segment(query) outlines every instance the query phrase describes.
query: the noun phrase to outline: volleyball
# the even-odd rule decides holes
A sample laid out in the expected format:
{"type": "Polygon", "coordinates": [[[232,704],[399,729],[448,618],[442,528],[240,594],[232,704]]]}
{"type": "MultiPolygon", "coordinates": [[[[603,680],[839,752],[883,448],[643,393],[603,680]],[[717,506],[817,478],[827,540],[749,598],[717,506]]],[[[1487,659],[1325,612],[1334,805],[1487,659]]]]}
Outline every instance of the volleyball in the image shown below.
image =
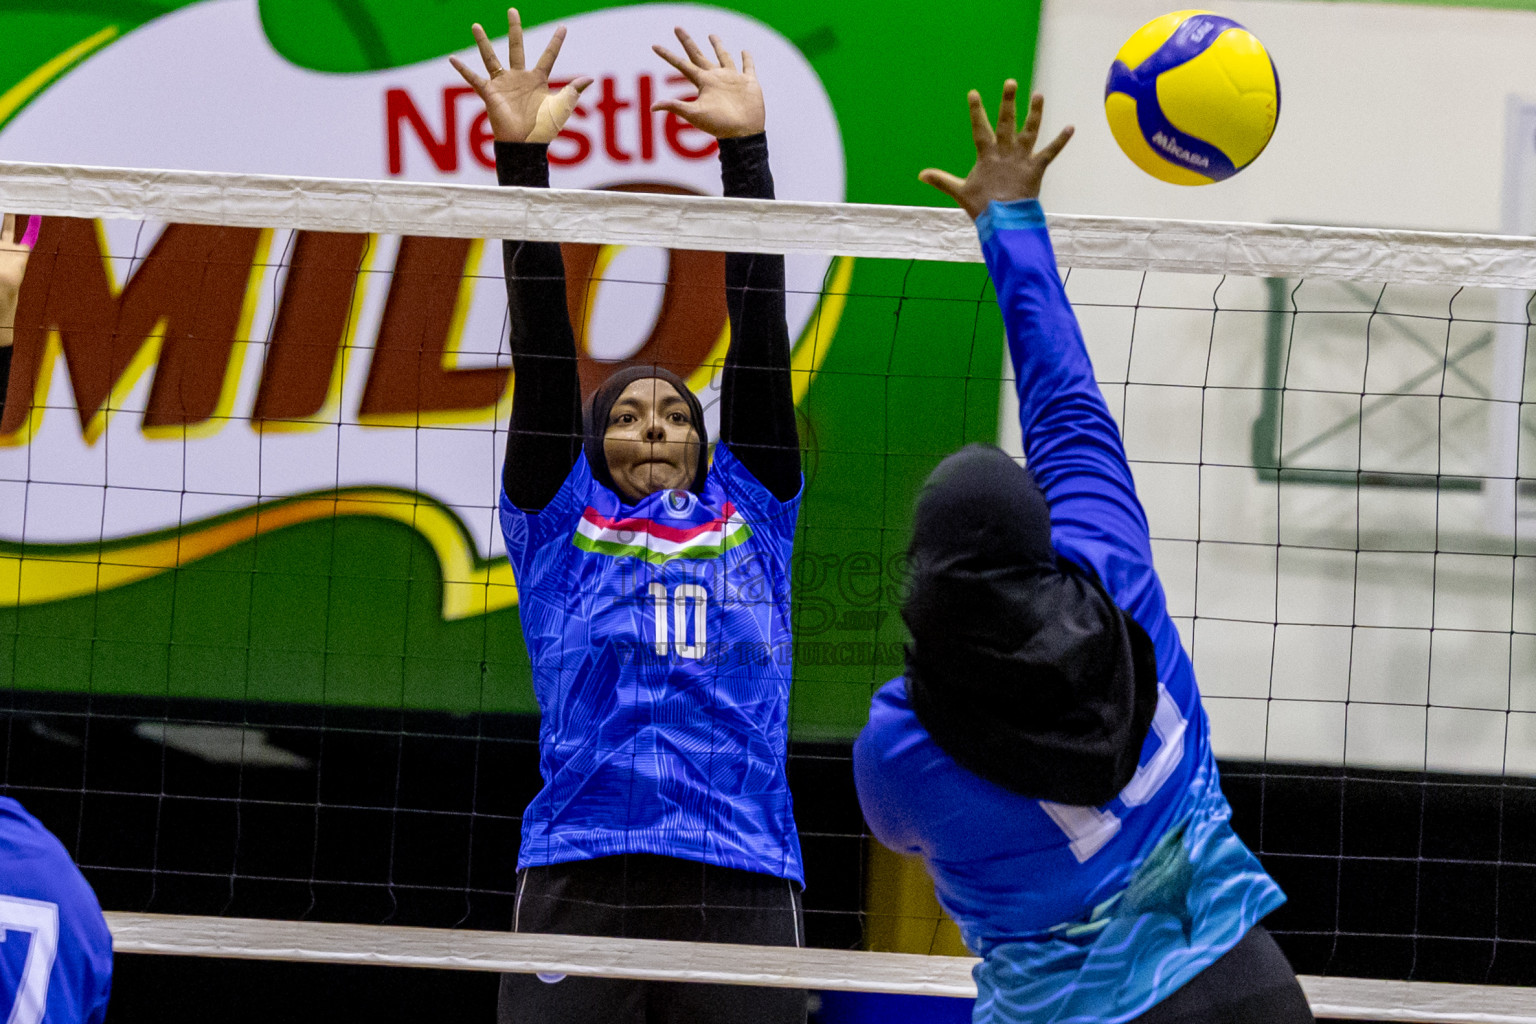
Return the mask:
{"type": "Polygon", "coordinates": [[[1160,180],[1179,185],[1202,185],[1227,179],[1254,161],[1265,148],[1276,126],[1280,105],[1280,86],[1273,60],[1261,42],[1241,24],[1210,12],[1187,10],[1158,17],[1139,28],[1118,51],[1106,83],[1105,108],[1112,134],[1123,151],[1138,167],[1160,180]]]}

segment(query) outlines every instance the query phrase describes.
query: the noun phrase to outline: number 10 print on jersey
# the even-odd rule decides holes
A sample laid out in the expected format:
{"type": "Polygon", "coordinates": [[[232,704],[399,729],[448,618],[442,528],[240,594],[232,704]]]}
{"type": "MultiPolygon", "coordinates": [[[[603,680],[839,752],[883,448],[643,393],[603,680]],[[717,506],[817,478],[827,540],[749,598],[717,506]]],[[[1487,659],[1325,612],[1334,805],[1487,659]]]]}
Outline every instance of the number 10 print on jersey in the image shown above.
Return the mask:
{"type": "Polygon", "coordinates": [[[501,522],[519,590],[519,608],[541,714],[541,771],[545,786],[525,812],[519,868],[627,853],[656,853],[804,881],[785,770],[790,662],[790,555],[800,498],[780,503],[721,442],[702,486],[693,491],[660,491],[630,506],[596,480],[582,455],[549,506],[529,514],[502,497],[501,522]]]}

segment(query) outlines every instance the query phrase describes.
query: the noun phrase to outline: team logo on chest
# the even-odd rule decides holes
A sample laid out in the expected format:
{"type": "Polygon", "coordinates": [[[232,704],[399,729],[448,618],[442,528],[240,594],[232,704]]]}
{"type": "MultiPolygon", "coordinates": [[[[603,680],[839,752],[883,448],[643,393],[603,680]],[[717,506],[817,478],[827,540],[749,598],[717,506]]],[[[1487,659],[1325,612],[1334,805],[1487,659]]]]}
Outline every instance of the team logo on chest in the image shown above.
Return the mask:
{"type": "Polygon", "coordinates": [[[688,490],[680,489],[667,491],[664,502],[664,508],[667,514],[675,518],[687,518],[693,511],[697,504],[697,496],[688,490]]]}
{"type": "MultiPolygon", "coordinates": [[[[636,557],[652,564],[663,564],[674,559],[714,559],[752,537],[752,529],[728,501],[717,515],[702,522],[674,525],[649,516],[621,518],[607,517],[590,506],[585,510],[572,537],[572,544],[583,551],[617,557],[636,557]]],[[[687,491],[669,491],[654,505],[666,518],[683,519],[702,513],[707,516],[708,509],[700,509],[697,496],[687,491]]]]}

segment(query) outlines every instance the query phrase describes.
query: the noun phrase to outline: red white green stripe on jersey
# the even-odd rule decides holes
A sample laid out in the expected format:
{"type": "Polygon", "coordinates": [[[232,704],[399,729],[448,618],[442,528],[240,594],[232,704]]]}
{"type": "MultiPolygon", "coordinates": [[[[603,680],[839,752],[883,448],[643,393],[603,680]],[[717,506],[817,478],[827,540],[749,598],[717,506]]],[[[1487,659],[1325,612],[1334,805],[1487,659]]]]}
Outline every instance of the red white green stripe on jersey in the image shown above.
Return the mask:
{"type": "Polygon", "coordinates": [[[653,564],[663,564],[674,559],[713,559],[749,539],[753,533],[746,521],[737,515],[734,505],[726,502],[720,516],[706,523],[683,527],[670,526],[645,518],[610,518],[589,507],[584,511],[571,542],[584,551],[618,557],[636,557],[653,564]]]}

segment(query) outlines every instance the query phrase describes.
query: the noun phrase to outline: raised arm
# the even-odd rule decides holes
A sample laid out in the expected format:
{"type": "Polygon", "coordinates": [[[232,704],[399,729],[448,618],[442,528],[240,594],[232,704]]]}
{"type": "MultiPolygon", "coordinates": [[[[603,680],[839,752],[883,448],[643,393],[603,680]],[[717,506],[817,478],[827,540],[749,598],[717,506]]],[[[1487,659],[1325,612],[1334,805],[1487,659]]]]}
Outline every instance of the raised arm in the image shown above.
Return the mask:
{"type": "MultiPolygon", "coordinates": [[[[502,484],[509,500],[524,512],[537,513],[553,499],[580,455],[583,431],[577,353],[566,301],[564,269],[559,247],[556,243],[503,241],[504,269],[510,318],[510,341],[515,377],[502,484]]],[[[449,60],[484,102],[495,140],[498,182],[503,186],[548,187],[547,145],[559,132],[591,78],[581,77],[552,93],[548,81],[566,33],[561,26],[532,69],[526,69],[519,13],[509,9],[508,60],[504,68],[480,25],[472,26],[487,77],[482,77],[454,57],[449,60]]]]}
{"type": "MultiPolygon", "coordinates": [[[[726,298],[732,338],[722,371],[720,437],[760,483],[782,502],[796,496],[801,486],[800,451],[790,374],[790,343],[786,321],[784,258],[780,255],[733,253],[726,255],[726,298]]],[[[711,60],[683,29],[675,29],[687,59],[656,45],[655,52],[683,74],[699,91],[694,99],[658,102],[653,109],[674,113],[718,139],[725,196],[772,200],[774,189],[768,156],[763,98],[750,53],[742,52],[740,70],[719,37],[709,36],[716,58],[711,60]]]]}
{"type": "Polygon", "coordinates": [[[18,305],[20,288],[30,253],[37,236],[39,221],[34,217],[21,224],[14,214],[5,214],[0,229],[0,417],[4,412],[13,351],[14,323],[18,305]]]}
{"type": "Polygon", "coordinates": [[[1027,463],[1050,503],[1053,544],[1092,567],[1116,601],[1149,627],[1164,607],[1153,573],[1148,528],[1118,432],[1096,382],[1081,331],[1062,287],[1038,197],[1044,171],[1070,138],[1070,127],[1036,152],[1043,107],[1042,97],[1033,96],[1023,131],[1015,129],[1015,82],[1006,83],[996,130],[989,124],[979,94],[970,93],[972,128],[978,154],[976,165],[965,180],[932,168],[920,177],[955,198],[975,219],[1004,318],[1017,387],[1027,463]]]}

